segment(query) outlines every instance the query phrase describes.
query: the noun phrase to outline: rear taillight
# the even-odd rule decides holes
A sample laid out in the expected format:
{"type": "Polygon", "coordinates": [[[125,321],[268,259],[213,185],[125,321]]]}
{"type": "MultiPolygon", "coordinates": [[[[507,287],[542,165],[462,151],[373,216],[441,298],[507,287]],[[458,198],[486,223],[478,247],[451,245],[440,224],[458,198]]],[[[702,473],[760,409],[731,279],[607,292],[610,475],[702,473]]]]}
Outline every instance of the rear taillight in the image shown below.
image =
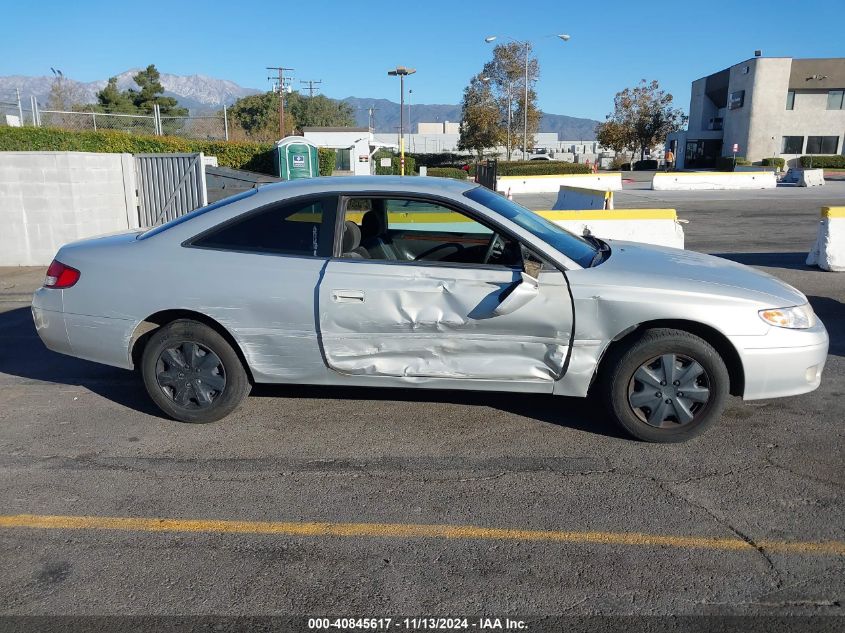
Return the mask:
{"type": "Polygon", "coordinates": [[[47,271],[44,283],[44,288],[49,288],[60,289],[72,287],[79,279],[81,275],[80,271],[64,264],[56,260],[53,260],[47,271]]]}

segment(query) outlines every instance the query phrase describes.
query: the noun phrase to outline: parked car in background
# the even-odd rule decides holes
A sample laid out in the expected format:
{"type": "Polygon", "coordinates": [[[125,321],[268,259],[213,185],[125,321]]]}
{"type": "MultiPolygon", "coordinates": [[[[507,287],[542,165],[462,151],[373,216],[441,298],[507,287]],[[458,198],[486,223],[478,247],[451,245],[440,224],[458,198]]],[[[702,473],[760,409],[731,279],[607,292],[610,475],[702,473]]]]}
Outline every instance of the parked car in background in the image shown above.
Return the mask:
{"type": "Polygon", "coordinates": [[[693,252],[574,235],[494,192],[466,181],[434,178],[363,177],[305,179],[252,189],[151,229],[80,241],[61,247],[31,307],[39,336],[51,350],[140,372],[150,397],[169,417],[188,422],[212,422],[233,412],[255,383],[290,383],[341,386],[433,388],[593,396],[631,434],[646,441],[686,441],[718,420],[729,393],[751,400],[804,393],[818,388],[828,349],[828,335],[801,292],[775,278],[737,263],[693,252]]]}

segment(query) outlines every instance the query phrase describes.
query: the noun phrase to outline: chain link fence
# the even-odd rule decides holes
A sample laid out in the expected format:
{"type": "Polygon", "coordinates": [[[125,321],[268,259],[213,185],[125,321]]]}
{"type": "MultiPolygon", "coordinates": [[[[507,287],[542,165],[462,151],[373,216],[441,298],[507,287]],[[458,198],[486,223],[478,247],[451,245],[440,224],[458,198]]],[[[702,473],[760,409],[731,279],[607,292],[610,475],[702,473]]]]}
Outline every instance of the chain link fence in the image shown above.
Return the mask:
{"type": "Polygon", "coordinates": [[[229,140],[228,119],[225,106],[222,107],[222,115],[186,116],[162,116],[157,105],[151,115],[50,110],[40,109],[33,98],[29,103],[20,101],[14,96],[11,100],[5,95],[0,95],[0,126],[9,126],[18,127],[25,126],[48,127],[77,131],[90,131],[113,130],[145,135],[170,135],[201,140],[229,140]]]}
{"type": "Polygon", "coordinates": [[[86,112],[38,110],[39,127],[50,127],[76,131],[94,131],[111,130],[150,135],[156,135],[156,122],[154,116],[119,114],[111,114],[86,112]]]}

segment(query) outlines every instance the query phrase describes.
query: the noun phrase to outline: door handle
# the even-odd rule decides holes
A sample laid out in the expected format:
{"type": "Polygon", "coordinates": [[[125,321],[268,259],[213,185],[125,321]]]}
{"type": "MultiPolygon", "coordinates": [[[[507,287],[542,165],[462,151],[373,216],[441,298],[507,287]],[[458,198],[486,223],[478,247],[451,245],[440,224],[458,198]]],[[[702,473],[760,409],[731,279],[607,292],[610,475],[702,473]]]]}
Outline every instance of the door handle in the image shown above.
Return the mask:
{"type": "Polygon", "coordinates": [[[365,299],[364,292],[360,290],[332,290],[332,300],[339,303],[343,302],[350,303],[363,303],[365,299]]]}

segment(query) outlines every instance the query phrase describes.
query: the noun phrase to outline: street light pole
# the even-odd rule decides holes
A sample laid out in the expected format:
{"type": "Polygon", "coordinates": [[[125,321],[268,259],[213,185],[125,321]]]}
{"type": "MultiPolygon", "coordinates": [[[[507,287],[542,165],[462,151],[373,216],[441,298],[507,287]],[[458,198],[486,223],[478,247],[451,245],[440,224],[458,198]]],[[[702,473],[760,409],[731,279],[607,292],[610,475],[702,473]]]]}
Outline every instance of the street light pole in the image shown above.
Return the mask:
{"type": "Polygon", "coordinates": [[[524,124],[523,143],[522,160],[526,160],[527,148],[527,136],[528,114],[528,94],[529,72],[529,50],[530,44],[526,41],[524,44],[525,51],[524,55],[525,59],[524,95],[524,102],[523,106],[524,114],[524,124]]]}
{"type": "Polygon", "coordinates": [[[402,66],[398,66],[394,69],[387,72],[389,76],[399,76],[400,80],[400,128],[399,132],[400,148],[400,175],[404,176],[405,171],[404,148],[404,77],[416,73],[415,69],[407,68],[402,66]]]}
{"type": "MultiPolygon", "coordinates": [[[[517,40],[509,36],[504,37],[523,47],[525,60],[524,73],[524,101],[523,105],[524,115],[522,158],[525,159],[527,152],[528,98],[529,72],[529,54],[531,42],[527,40],[523,41],[517,40]]],[[[570,40],[570,35],[566,34],[557,34],[554,36],[565,42],[570,40]]],[[[497,39],[497,35],[485,37],[485,43],[491,43],[497,39]]]]}

